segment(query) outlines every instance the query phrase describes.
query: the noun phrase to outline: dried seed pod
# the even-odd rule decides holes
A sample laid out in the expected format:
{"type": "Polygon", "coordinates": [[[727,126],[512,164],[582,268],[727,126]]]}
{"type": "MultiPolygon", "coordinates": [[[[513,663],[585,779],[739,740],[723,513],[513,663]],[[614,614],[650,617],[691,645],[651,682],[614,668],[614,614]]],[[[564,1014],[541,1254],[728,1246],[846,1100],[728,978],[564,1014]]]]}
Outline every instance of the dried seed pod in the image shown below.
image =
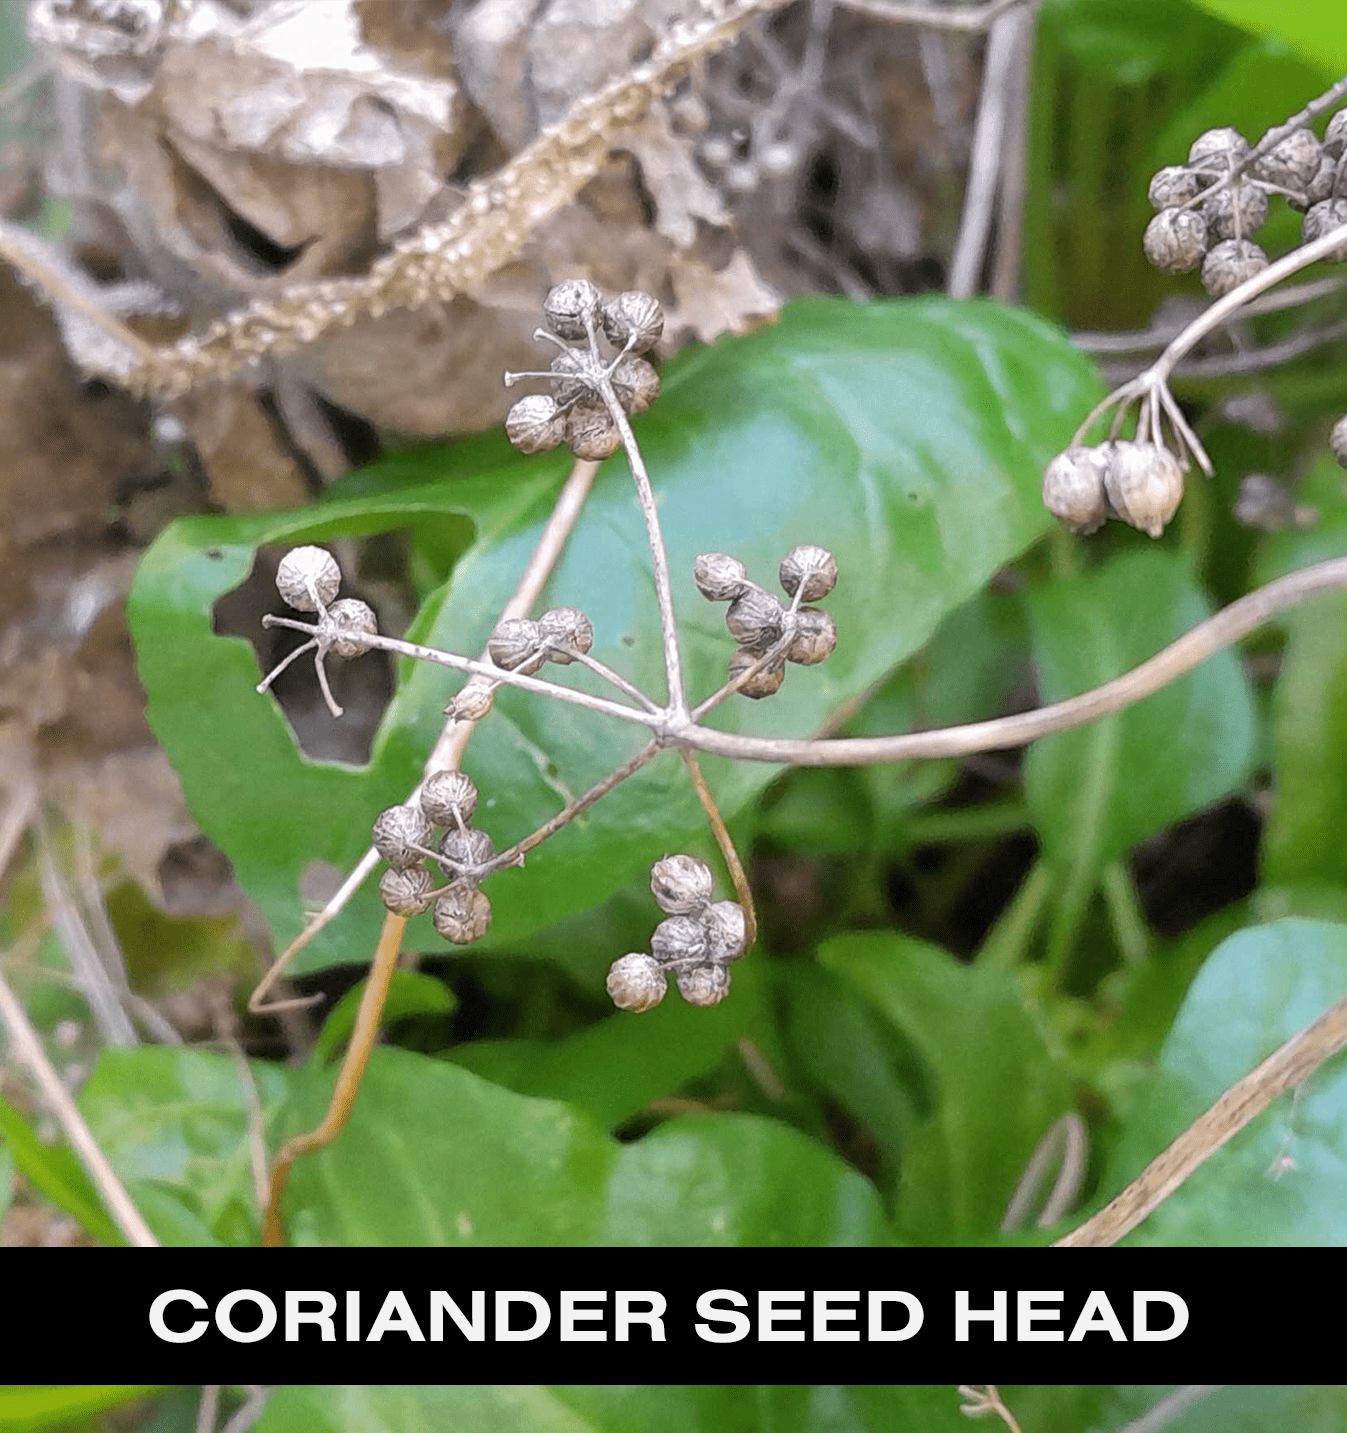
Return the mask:
{"type": "Polygon", "coordinates": [[[650,884],[653,896],[661,909],[670,914],[689,915],[702,910],[709,903],[713,888],[712,872],[704,862],[689,855],[678,854],[664,857],[652,865],[650,877],[650,884]]]}
{"type": "Polygon", "coordinates": [[[556,376],[551,380],[554,394],[558,403],[567,404],[580,400],[592,393],[589,356],[573,350],[566,350],[556,354],[549,363],[549,370],[556,376]]]}
{"type": "Polygon", "coordinates": [[[467,944],[481,938],[489,927],[491,916],[490,900],[475,885],[467,881],[456,881],[434,901],[432,920],[437,933],[443,938],[455,944],[467,944]]]}
{"type": "Polygon", "coordinates": [[[631,953],[621,957],[610,966],[606,982],[607,992],[617,1008],[637,1013],[648,1010],[659,1004],[667,990],[667,976],[654,959],[646,953],[631,953]]]}
{"type": "Polygon", "coordinates": [[[632,353],[646,353],[657,343],[663,332],[664,318],[662,307],[652,295],[641,291],[624,291],[603,306],[601,317],[604,333],[615,347],[624,348],[630,343],[632,353]]]}
{"type": "Polygon", "coordinates": [[[277,570],[276,585],[281,596],[289,606],[301,611],[314,612],[332,602],[340,588],[341,574],[338,564],[330,553],[316,546],[307,545],[292,549],[282,558],[277,570]]]}
{"type": "Polygon", "coordinates": [[[1198,177],[1185,166],[1166,166],[1158,171],[1151,179],[1148,190],[1148,200],[1156,211],[1184,205],[1196,198],[1200,188],[1198,177]]]}
{"type": "Polygon", "coordinates": [[[1334,160],[1341,159],[1347,150],[1347,109],[1343,109],[1334,114],[1328,122],[1322,144],[1322,150],[1325,156],[1334,160]]]}
{"type": "Polygon", "coordinates": [[[569,410],[566,422],[566,435],[568,444],[576,457],[597,462],[611,456],[621,445],[621,435],[606,408],[595,402],[578,402],[569,410]]]}
{"type": "Polygon", "coordinates": [[[1166,449],[1149,442],[1118,441],[1110,445],[1105,479],[1108,498],[1113,509],[1124,521],[1157,539],[1178,507],[1183,491],[1183,476],[1178,462],[1166,449]]]}
{"type": "Polygon", "coordinates": [[[745,567],[738,559],[724,553],[715,552],[698,555],[694,563],[694,581],[702,595],[712,601],[731,601],[745,591],[748,581],[745,567]]]}
{"type": "Polygon", "coordinates": [[[354,657],[368,650],[368,645],[357,635],[361,633],[372,635],[377,633],[377,621],[374,611],[365,603],[357,599],[338,599],[329,606],[327,614],[328,623],[334,627],[343,629],[344,635],[331,637],[328,649],[338,656],[346,658],[354,657]]]}
{"type": "MultiPolygon", "coordinates": [[[[785,664],[783,658],[778,658],[763,666],[737,689],[741,694],[754,699],[762,699],[775,694],[780,688],[784,679],[785,664]]],[[[741,646],[730,656],[728,664],[728,679],[733,681],[743,672],[760,661],[761,655],[741,646]]]]}
{"type": "Polygon", "coordinates": [[[651,955],[661,964],[684,961],[695,961],[705,958],[707,947],[707,936],[701,922],[692,915],[669,915],[656,927],[651,940],[651,955]]]}
{"type": "Polygon", "coordinates": [[[602,303],[602,294],[594,284],[584,279],[571,279],[555,285],[548,293],[543,304],[544,319],[551,331],[563,339],[580,340],[587,336],[586,319],[597,320],[602,303]]]}
{"type": "Polygon", "coordinates": [[[435,887],[435,881],[429,872],[419,867],[404,869],[391,867],[382,874],[379,884],[380,898],[386,909],[393,914],[407,919],[425,911],[431,903],[431,893],[435,887]]]}
{"type": "MultiPolygon", "coordinates": [[[[1307,243],[1314,242],[1330,232],[1347,224],[1347,198],[1331,198],[1314,205],[1306,213],[1302,222],[1302,242],[1307,243]]],[[[1334,247],[1325,257],[1326,262],[1347,262],[1347,238],[1342,243],[1334,247]]]]}
{"type": "Polygon", "coordinates": [[[703,1007],[715,1005],[724,999],[729,993],[731,980],[728,968],[720,964],[704,964],[675,971],[675,979],[679,992],[690,1004],[703,1007]]]}
{"type": "Polygon", "coordinates": [[[832,553],[825,548],[814,544],[803,544],[793,547],[781,561],[778,574],[781,586],[790,597],[794,598],[798,589],[803,588],[799,598],[803,602],[815,602],[828,595],[835,588],[837,577],[837,565],[832,553]]]}
{"type": "Polygon", "coordinates": [[[750,583],[729,605],[726,612],[726,626],[735,640],[745,647],[762,649],[777,641],[782,634],[784,609],[777,597],[750,583]]]}
{"type": "Polygon", "coordinates": [[[376,818],[371,831],[371,842],[381,858],[397,869],[405,870],[420,864],[424,858],[423,853],[412,849],[414,845],[424,848],[429,845],[433,832],[429,821],[419,807],[406,804],[399,804],[386,809],[376,818]]]}
{"type": "Polygon", "coordinates": [[[1347,414],[1335,423],[1330,435],[1330,448],[1337,462],[1347,469],[1347,414]]]}
{"type": "Polygon", "coordinates": [[[800,608],[796,614],[796,631],[785,654],[787,660],[800,665],[814,665],[826,659],[835,648],[837,639],[835,622],[829,613],[817,608],[800,608]]]}
{"type": "Polygon", "coordinates": [[[1252,172],[1266,182],[1291,191],[1305,192],[1317,173],[1322,157],[1322,149],[1319,141],[1310,129],[1303,127],[1292,131],[1256,160],[1252,172]]]}
{"type": "Polygon", "coordinates": [[[1324,157],[1318,167],[1314,176],[1306,188],[1303,201],[1296,199],[1288,200],[1292,207],[1304,212],[1314,205],[1335,196],[1336,182],[1338,178],[1339,161],[1324,157]]]}
{"type": "Polygon", "coordinates": [[[488,639],[487,650],[491,661],[504,670],[536,671],[543,663],[545,656],[542,651],[543,637],[538,622],[527,618],[506,618],[498,623],[488,639]]]}
{"type": "Polygon", "coordinates": [[[491,860],[497,852],[489,835],[480,829],[469,827],[461,831],[455,826],[446,831],[439,841],[439,852],[453,865],[468,871],[473,871],[491,860]]]}
{"type": "Polygon", "coordinates": [[[592,647],[594,634],[592,624],[583,612],[573,607],[557,607],[543,612],[537,621],[542,638],[548,649],[547,654],[549,660],[559,665],[567,665],[576,660],[566,648],[588,655],[592,647]]]}
{"type": "Polygon", "coordinates": [[[457,829],[459,820],[466,824],[470,821],[477,805],[478,793],[474,782],[461,770],[442,770],[434,773],[424,781],[420,795],[420,805],[423,813],[434,826],[457,829]]]}
{"type": "Polygon", "coordinates": [[[1201,262],[1208,241],[1206,220],[1196,210],[1164,209],[1152,218],[1143,235],[1143,249],[1149,262],[1164,272],[1175,273],[1191,271],[1201,262]]]}
{"type": "Polygon", "coordinates": [[[1092,533],[1102,526],[1108,514],[1108,502],[1105,489],[1106,453],[1101,447],[1069,447],[1054,457],[1045,470],[1042,485],[1042,496],[1045,507],[1069,530],[1082,534],[1092,533]]]}
{"type": "Polygon", "coordinates": [[[1201,281],[1208,294],[1214,297],[1221,297],[1266,268],[1268,261],[1265,252],[1251,240],[1223,240],[1213,247],[1202,264],[1201,281]]]}
{"type": "Polygon", "coordinates": [[[657,372],[648,361],[633,354],[629,354],[618,360],[610,377],[619,402],[626,413],[633,415],[643,412],[652,405],[659,393],[660,384],[657,372]]]}
{"type": "Polygon", "coordinates": [[[1193,141],[1188,154],[1188,165],[1207,173],[1224,174],[1234,164],[1243,159],[1249,150],[1249,144],[1237,130],[1226,126],[1206,131],[1193,141]]]}
{"type": "Polygon", "coordinates": [[[1202,214],[1207,226],[1209,239],[1228,239],[1247,236],[1257,231],[1267,220],[1269,209],[1268,197],[1263,190],[1252,184],[1241,180],[1219,190],[1202,202],[1202,214]]]}
{"type": "Polygon", "coordinates": [[[489,714],[494,702],[494,692],[491,683],[484,678],[472,677],[444,708],[444,715],[454,721],[479,721],[489,714]]]}
{"type": "Polygon", "coordinates": [[[532,454],[548,451],[558,446],[565,437],[565,418],[559,411],[556,399],[548,394],[529,394],[514,403],[506,415],[505,426],[507,436],[512,445],[525,454],[532,454]]]}
{"type": "Polygon", "coordinates": [[[747,942],[747,925],[742,907],[733,901],[724,900],[713,903],[703,917],[703,923],[707,936],[708,955],[711,960],[722,963],[740,958],[745,953],[747,942]]]}

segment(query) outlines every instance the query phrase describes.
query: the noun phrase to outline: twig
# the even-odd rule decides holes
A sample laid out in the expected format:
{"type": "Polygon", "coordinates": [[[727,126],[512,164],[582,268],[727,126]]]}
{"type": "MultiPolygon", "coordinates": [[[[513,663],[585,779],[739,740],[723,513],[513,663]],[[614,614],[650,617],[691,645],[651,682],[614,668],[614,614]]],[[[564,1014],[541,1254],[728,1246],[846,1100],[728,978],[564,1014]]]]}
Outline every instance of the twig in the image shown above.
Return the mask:
{"type": "Polygon", "coordinates": [[[202,1385],[195,1423],[195,1433],[215,1433],[215,1427],[218,1415],[221,1389],[221,1385],[202,1385]]]}
{"type": "Polygon", "coordinates": [[[228,1419],[219,1433],[247,1433],[256,1422],[265,1408],[270,1391],[269,1387],[264,1385],[244,1385],[247,1389],[247,1398],[243,1405],[228,1419]]]}
{"type": "Polygon", "coordinates": [[[745,941],[742,953],[746,953],[756,941],[757,931],[756,910],[749,882],[729,832],[694,756],[686,750],[680,750],[680,755],[720,850],[735,890],[737,900],[743,911],[745,923],[745,941]]]}
{"type": "MultiPolygon", "coordinates": [[[[996,224],[990,290],[993,296],[1006,302],[1014,302],[1019,294],[1028,144],[1030,79],[1033,62],[1034,16],[1031,7],[1020,30],[1013,60],[1005,105],[1006,117],[1000,180],[997,190],[996,224]]],[[[1038,0],[1026,0],[1032,8],[1038,0]]]]}
{"type": "Polygon", "coordinates": [[[1032,9],[1003,7],[990,26],[985,57],[981,92],[975,126],[962,215],[949,269],[947,292],[954,297],[967,297],[977,292],[996,200],[1008,103],[1013,86],[1015,61],[1024,48],[1024,38],[1033,21],[1032,9]]]}
{"type": "Polygon", "coordinates": [[[1303,329],[1277,342],[1234,353],[1184,361],[1176,371],[1176,378],[1193,379],[1218,378],[1254,374],[1285,364],[1325,346],[1347,338],[1347,318],[1332,324],[1303,329]]]}
{"type": "Polygon", "coordinates": [[[1115,1245],[1171,1195],[1204,1162],[1267,1107],[1281,1092],[1304,1081],[1317,1068],[1347,1045],[1347,996],[1287,1041],[1245,1077],[1227,1090],[1105,1207],[1066,1236],[1056,1241],[1053,1247],[1105,1247],[1115,1245]]]}
{"type": "Polygon", "coordinates": [[[1068,1111],[1050,1126],[1035,1148],[1013,1192],[1000,1227],[1003,1234],[1013,1233],[1022,1228],[1044,1179],[1055,1162],[1058,1166],[1057,1178],[1035,1222],[1037,1227],[1045,1228],[1056,1222],[1071,1206],[1079,1192],[1087,1164],[1088,1138],[1085,1122],[1073,1111],[1068,1111]]]}
{"type": "Polygon", "coordinates": [[[1179,1388],[1159,1401],[1147,1412],[1118,1430],[1117,1433],[1156,1433],[1188,1408],[1220,1389],[1223,1385],[1186,1385],[1179,1388]]]}
{"type": "Polygon", "coordinates": [[[987,29],[1004,13],[1026,0],[990,0],[978,5],[944,8],[922,4],[902,3],[898,0],[836,0],[840,6],[882,21],[930,28],[976,33],[987,29]]]}
{"type": "Polygon", "coordinates": [[[1019,1425],[1001,1398],[996,1385],[961,1385],[956,1389],[962,1401],[959,1411],[968,1417],[978,1417],[993,1414],[1001,1419],[1010,1433],[1021,1433],[1019,1425]]]}
{"type": "Polygon", "coordinates": [[[159,1247],[159,1242],[148,1227],[101,1150],[57,1072],[51,1064],[21,1005],[0,972],[0,1021],[4,1024],[17,1057],[30,1070],[83,1166],[100,1193],[107,1210],[129,1244],[140,1247],[159,1247]]]}

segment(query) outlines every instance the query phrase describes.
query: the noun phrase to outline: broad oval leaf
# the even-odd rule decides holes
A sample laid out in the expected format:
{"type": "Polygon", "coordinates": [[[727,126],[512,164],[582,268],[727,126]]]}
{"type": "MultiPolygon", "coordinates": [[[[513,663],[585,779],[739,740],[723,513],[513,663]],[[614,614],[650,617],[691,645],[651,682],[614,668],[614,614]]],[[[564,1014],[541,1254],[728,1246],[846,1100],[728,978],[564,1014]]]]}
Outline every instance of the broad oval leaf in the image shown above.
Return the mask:
{"type": "MultiPolygon", "coordinates": [[[[787,307],[778,323],[671,363],[661,399],[636,427],[656,489],[675,588],[689,689],[695,697],[717,687],[731,648],[720,609],[701,600],[690,579],[697,552],[732,549],[762,583],[774,586],[778,560],[794,542],[819,541],[836,552],[843,577],[828,603],[841,637],[827,665],[793,670],[773,703],[727,702],[716,724],[763,734],[807,734],[924,642],[941,619],[1047,528],[1038,493],[1041,468],[1097,391],[1087,364],[1058,334],[1030,316],[987,303],[928,299],[857,304],[814,298],[787,307]]],[[[364,849],[372,816],[413,786],[459,679],[423,663],[407,674],[386,714],[367,769],[303,760],[275,703],[251,690],[259,675],[247,644],[211,635],[211,605],[245,576],[257,545],[375,531],[454,512],[472,519],[477,536],[445,587],[432,595],[412,626],[418,640],[476,655],[528,558],[563,471],[561,460],[502,458],[499,442],[417,454],[376,469],[302,513],[179,521],[145,555],[131,599],[131,621],[152,726],[176,766],[191,811],[231,859],[238,878],[284,942],[300,928],[299,876],[313,859],[349,868],[364,849]]],[[[487,943],[503,944],[602,899],[702,824],[676,758],[667,753],[531,857],[528,872],[506,871],[491,882],[496,918],[487,943]]],[[[502,845],[524,835],[638,747],[643,729],[508,690],[474,735],[465,762],[483,794],[477,820],[502,845]]],[[[595,654],[655,695],[662,695],[662,660],[644,529],[621,455],[607,462],[545,593],[545,601],[583,606],[596,627],[595,654]]],[[[303,955],[304,969],[368,956],[382,910],[371,890],[303,955]]],[[[743,807],[772,774],[766,766],[707,762],[709,777],[727,815],[743,807]]],[[[588,686],[593,679],[572,666],[562,679],[588,686]]],[[[596,951],[596,974],[612,955],[596,951]]]]}
{"type": "MultiPolygon", "coordinates": [[[[1101,1187],[1111,1198],[1215,1099],[1292,1036],[1347,993],[1347,924],[1290,918],[1246,929],[1225,940],[1203,964],[1161,1049],[1156,1075],[1138,1098],[1101,1187]]],[[[1134,1245],[1347,1245],[1347,1207],[1340,1194],[1347,1174],[1347,1060],[1340,1054],[1316,1070],[1293,1094],[1285,1094],[1216,1152],[1127,1239],[1134,1245]]]]}

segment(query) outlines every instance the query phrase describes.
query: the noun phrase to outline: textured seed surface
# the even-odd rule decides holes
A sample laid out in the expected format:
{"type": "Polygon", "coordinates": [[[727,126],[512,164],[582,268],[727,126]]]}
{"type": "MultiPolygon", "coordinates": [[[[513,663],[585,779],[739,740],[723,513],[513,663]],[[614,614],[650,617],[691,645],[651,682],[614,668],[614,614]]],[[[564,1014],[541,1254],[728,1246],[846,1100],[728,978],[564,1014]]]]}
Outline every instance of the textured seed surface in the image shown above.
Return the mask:
{"type": "Polygon", "coordinates": [[[276,585],[280,594],[289,606],[301,611],[312,612],[317,610],[310,584],[316,589],[318,602],[327,607],[335,598],[341,583],[340,567],[330,553],[316,546],[303,546],[290,550],[282,559],[277,570],[276,585]]]}
{"type": "Polygon", "coordinates": [[[650,880],[652,894],[661,909],[670,914],[691,914],[702,909],[709,902],[713,887],[712,873],[705,863],[689,855],[677,854],[665,857],[652,866],[650,880]]]}
{"type": "Polygon", "coordinates": [[[667,977],[655,959],[645,953],[633,953],[621,957],[611,965],[607,977],[606,986],[608,994],[618,1008],[638,1013],[653,1008],[663,999],[667,989],[667,977]]]}

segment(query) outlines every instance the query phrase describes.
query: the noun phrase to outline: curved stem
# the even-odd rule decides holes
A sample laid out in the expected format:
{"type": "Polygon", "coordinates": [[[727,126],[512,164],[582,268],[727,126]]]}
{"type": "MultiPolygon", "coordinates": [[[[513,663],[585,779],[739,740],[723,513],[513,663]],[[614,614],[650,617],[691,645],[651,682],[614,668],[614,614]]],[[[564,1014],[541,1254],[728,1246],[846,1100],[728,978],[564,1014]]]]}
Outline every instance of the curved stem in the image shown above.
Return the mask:
{"type": "Polygon", "coordinates": [[[680,750],[680,755],[708,821],[729,873],[745,919],[745,942],[742,954],[746,954],[756,941],[758,927],[755,906],[747,877],[729,832],[694,756],[686,750],[680,750]]]}

